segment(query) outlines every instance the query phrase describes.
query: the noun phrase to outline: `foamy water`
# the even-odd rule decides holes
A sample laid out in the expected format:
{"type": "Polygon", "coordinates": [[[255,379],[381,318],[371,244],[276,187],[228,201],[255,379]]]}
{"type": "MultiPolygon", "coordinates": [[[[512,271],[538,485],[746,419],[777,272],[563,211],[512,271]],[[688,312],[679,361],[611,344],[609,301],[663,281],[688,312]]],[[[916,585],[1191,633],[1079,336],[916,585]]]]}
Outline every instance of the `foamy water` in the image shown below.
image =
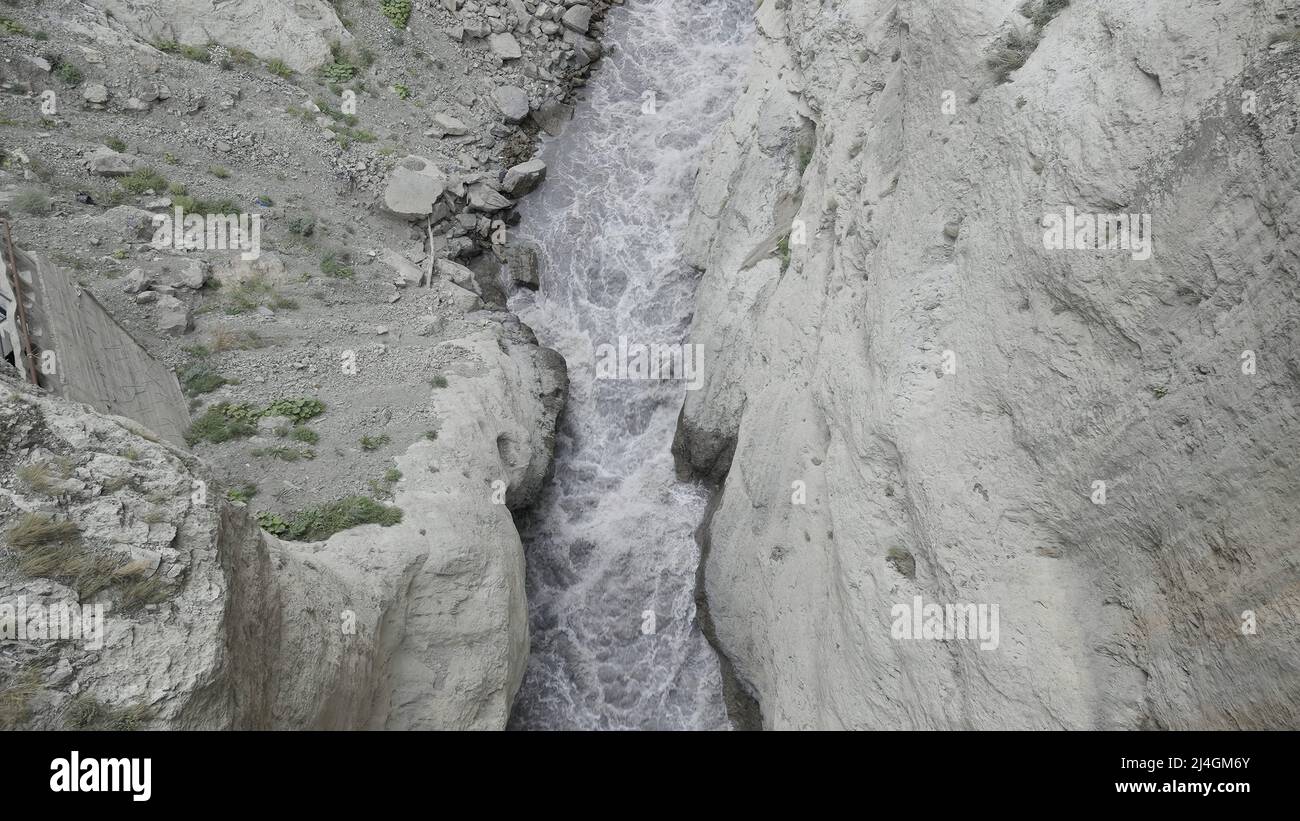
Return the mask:
{"type": "Polygon", "coordinates": [[[547,345],[563,353],[569,365],[571,391],[558,441],[553,481],[522,525],[527,559],[532,652],[510,726],[522,729],[727,729],[718,660],[695,624],[694,589],[699,553],[693,534],[704,514],[704,488],[676,481],[670,447],[685,388],[681,381],[596,381],[592,352],[603,343],[687,343],[696,276],[682,261],[680,250],[695,172],[712,135],[725,119],[737,95],[751,37],[753,0],[631,0],[610,12],[605,43],[610,52],[595,74],[572,124],[542,150],[549,167],[546,185],[525,204],[521,235],[540,244],[543,285],[539,296],[519,295],[511,305],[547,345]]]}

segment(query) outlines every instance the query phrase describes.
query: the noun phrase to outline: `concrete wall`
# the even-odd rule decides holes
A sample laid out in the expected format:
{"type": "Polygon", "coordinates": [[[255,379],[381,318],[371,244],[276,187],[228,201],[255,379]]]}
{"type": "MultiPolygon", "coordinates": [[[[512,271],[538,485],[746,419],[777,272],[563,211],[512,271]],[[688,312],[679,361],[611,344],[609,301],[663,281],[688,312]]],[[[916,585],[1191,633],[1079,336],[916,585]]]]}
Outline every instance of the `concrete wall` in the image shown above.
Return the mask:
{"type": "Polygon", "coordinates": [[[184,445],[183,434],[190,421],[186,403],[173,370],[154,358],[85,290],[66,273],[39,255],[28,255],[16,250],[17,264],[22,275],[32,341],[39,361],[43,352],[54,351],[53,368],[42,367],[41,384],[54,394],[90,405],[99,411],[131,418],[170,442],[184,445]]]}

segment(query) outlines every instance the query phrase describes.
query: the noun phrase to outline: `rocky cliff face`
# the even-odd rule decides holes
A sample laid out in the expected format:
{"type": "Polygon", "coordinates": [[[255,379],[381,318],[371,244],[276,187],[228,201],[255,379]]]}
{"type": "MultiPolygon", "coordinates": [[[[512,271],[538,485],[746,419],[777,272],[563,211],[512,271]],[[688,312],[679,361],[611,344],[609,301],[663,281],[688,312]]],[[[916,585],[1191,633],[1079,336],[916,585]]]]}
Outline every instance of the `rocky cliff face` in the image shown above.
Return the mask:
{"type": "Polygon", "coordinates": [[[404,477],[393,499],[404,515],[400,524],[351,528],[317,543],[285,543],[258,528],[244,505],[229,503],[199,461],[123,418],[101,416],[89,408],[7,389],[0,407],[0,575],[0,720],[6,727],[305,728],[501,729],[522,678],[528,647],[522,548],[507,504],[528,505],[549,467],[555,422],[567,387],[564,365],[516,323],[457,341],[482,369],[456,381],[438,402],[444,424],[437,438],[413,445],[397,460],[404,477]],[[72,604],[88,615],[103,606],[102,630],[55,636],[45,614],[72,604]],[[31,623],[29,632],[17,635],[18,619],[31,623]]]}
{"type": "Polygon", "coordinates": [[[692,470],[722,480],[703,583],[718,640],[772,728],[1229,728],[1297,726],[1300,686],[1295,511],[1300,362],[1297,345],[1300,202],[1297,198],[1300,47],[1294,6],[1275,0],[1253,3],[931,0],[915,2],[764,0],[758,9],[760,40],[745,94],[698,181],[690,245],[703,276],[693,340],[707,345],[706,386],[685,401],[675,451],[692,470]],[[993,649],[974,641],[899,638],[894,607],[922,602],[997,605],[1001,632],[993,649]],[[1149,215],[1151,249],[1053,249],[1045,231],[1066,215],[1149,215]]]}

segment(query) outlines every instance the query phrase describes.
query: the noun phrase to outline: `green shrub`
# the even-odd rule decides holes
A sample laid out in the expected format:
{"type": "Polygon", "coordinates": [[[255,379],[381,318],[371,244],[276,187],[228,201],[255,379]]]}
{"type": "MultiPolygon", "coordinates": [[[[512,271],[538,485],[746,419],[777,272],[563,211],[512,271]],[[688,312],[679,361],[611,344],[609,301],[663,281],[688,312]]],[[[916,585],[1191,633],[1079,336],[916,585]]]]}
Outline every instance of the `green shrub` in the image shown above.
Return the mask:
{"type": "Polygon", "coordinates": [[[324,275],[335,278],[351,278],[356,274],[351,265],[351,255],[347,252],[340,252],[330,251],[321,258],[320,269],[324,275]]]}
{"type": "Polygon", "coordinates": [[[192,446],[202,441],[218,444],[234,439],[253,435],[256,431],[255,420],[249,421],[240,414],[234,413],[235,409],[247,406],[238,406],[227,403],[220,403],[206,410],[205,414],[191,424],[185,435],[186,442],[192,446]]]}
{"type": "Polygon", "coordinates": [[[360,438],[360,446],[363,451],[373,452],[390,443],[391,439],[386,433],[375,436],[366,435],[360,438]]]}
{"type": "Polygon", "coordinates": [[[139,195],[151,190],[157,192],[167,191],[168,180],[150,168],[143,168],[123,177],[119,178],[119,184],[127,191],[133,194],[139,195]]]}
{"type": "Polygon", "coordinates": [[[82,82],[83,78],[82,73],[78,67],[71,63],[60,61],[54,69],[54,75],[68,86],[77,86],[82,82]]]}
{"type": "Polygon", "coordinates": [[[394,92],[399,99],[406,100],[410,98],[412,93],[408,86],[404,84],[398,83],[392,86],[394,92]]]}
{"type": "Polygon", "coordinates": [[[310,444],[316,444],[319,440],[319,436],[316,431],[302,425],[295,425],[288,433],[289,438],[293,440],[310,444]]]}
{"type": "Polygon", "coordinates": [[[398,28],[405,28],[408,23],[412,8],[412,0],[381,0],[380,7],[383,14],[398,28]]]}
{"type": "Polygon", "coordinates": [[[291,418],[295,423],[302,423],[324,413],[326,406],[317,399],[304,397],[277,400],[267,407],[260,415],[267,416],[282,416],[291,418]]]}
{"type": "Polygon", "coordinates": [[[429,383],[432,388],[444,388],[448,386],[448,380],[444,375],[439,374],[431,378],[429,383]]]}
{"type": "Polygon", "coordinates": [[[213,392],[229,382],[224,377],[214,371],[207,365],[201,362],[197,362],[188,366],[180,373],[179,378],[183,392],[191,397],[213,392]]]}
{"type": "Polygon", "coordinates": [[[128,146],[120,139],[116,137],[110,137],[105,140],[104,144],[111,149],[119,153],[125,152],[128,146]]]}
{"type": "Polygon", "coordinates": [[[226,493],[226,498],[231,501],[247,503],[257,495],[258,487],[255,483],[245,482],[233,488],[228,489],[226,493]]]}
{"type": "Polygon", "coordinates": [[[50,198],[43,192],[36,189],[26,189],[15,193],[12,202],[13,207],[22,212],[35,215],[48,213],[51,203],[50,198]]]}
{"type": "Polygon", "coordinates": [[[267,61],[265,65],[268,71],[274,75],[286,79],[291,79],[295,72],[285,63],[280,58],[274,58],[267,61]]]}
{"type": "Polygon", "coordinates": [[[258,524],[272,534],[288,540],[303,541],[321,541],[338,532],[365,524],[394,525],[402,521],[402,511],[398,508],[385,505],[369,497],[351,496],[317,508],[310,508],[282,515],[263,511],[257,515],[258,524]]]}

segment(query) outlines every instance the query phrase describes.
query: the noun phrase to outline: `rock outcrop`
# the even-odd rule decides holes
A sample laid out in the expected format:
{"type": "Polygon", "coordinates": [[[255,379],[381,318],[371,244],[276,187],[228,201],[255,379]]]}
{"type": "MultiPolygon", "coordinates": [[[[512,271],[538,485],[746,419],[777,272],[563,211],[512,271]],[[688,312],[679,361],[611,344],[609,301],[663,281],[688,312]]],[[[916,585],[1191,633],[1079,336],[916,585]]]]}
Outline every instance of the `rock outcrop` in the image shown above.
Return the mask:
{"type": "Polygon", "coordinates": [[[509,509],[531,503],[549,470],[556,419],[568,388],[564,363],[516,322],[506,322],[452,343],[470,352],[482,367],[438,394],[443,425],[437,436],[411,446],[397,461],[404,478],[393,501],[405,513],[399,524],[353,527],[316,544],[283,542],[259,528],[244,505],[228,502],[197,459],[124,418],[102,416],[88,407],[7,388],[0,412],[0,630],[7,630],[0,654],[0,722],[19,727],[109,726],[199,729],[354,728],[501,729],[522,678],[528,647],[522,548],[509,509]],[[14,642],[15,620],[69,605],[106,611],[99,639],[28,635],[14,642]]]}
{"type": "Polygon", "coordinates": [[[722,481],[716,513],[708,524],[704,590],[718,641],[772,728],[1274,728],[1300,725],[1300,604],[1293,520],[1300,491],[1298,429],[1300,218],[1295,92],[1300,75],[1299,21],[1281,0],[1253,4],[936,0],[903,4],[861,0],[832,8],[806,0],[764,0],[757,10],[760,36],[746,91],[698,181],[690,251],[703,270],[692,340],[706,345],[705,387],[686,399],[675,449],[684,468],[722,481]],[[895,606],[910,606],[922,602],[998,605],[1001,635],[992,649],[970,640],[905,640],[895,628],[895,606]],[[1053,250],[1049,228],[1067,213],[1150,215],[1150,254],[1133,249],[1053,250]]]}
{"type": "Polygon", "coordinates": [[[91,0],[91,5],[103,9],[113,23],[152,43],[169,42],[197,46],[216,44],[243,49],[263,59],[278,59],[295,71],[309,71],[328,61],[331,42],[348,43],[352,40],[331,5],[323,0],[296,0],[290,3],[279,0],[229,0],[219,3],[203,0],[91,0]]]}

